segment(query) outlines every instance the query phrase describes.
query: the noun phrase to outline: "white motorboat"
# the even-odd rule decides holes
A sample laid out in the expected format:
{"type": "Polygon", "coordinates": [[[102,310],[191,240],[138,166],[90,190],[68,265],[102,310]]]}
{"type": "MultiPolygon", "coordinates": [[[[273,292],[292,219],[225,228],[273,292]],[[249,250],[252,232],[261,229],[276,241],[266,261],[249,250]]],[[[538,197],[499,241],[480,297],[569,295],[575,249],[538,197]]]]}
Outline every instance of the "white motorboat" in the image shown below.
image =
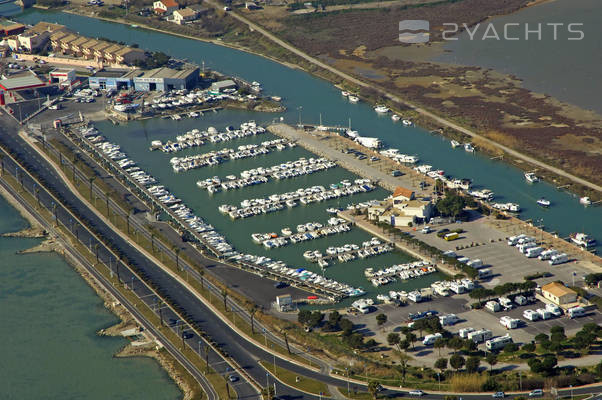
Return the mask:
{"type": "Polygon", "coordinates": [[[374,109],[374,111],[381,114],[385,114],[389,112],[390,111],[389,108],[383,105],[377,105],[374,109]]]}
{"type": "Polygon", "coordinates": [[[592,247],[596,245],[596,240],[592,237],[584,233],[571,233],[570,236],[571,241],[579,246],[586,248],[592,247]]]}
{"type": "Polygon", "coordinates": [[[394,113],[391,117],[392,120],[396,122],[400,120],[402,118],[399,115],[395,114],[394,113]]]}
{"type": "Polygon", "coordinates": [[[359,102],[360,100],[360,98],[356,96],[352,95],[349,95],[348,98],[349,102],[354,103],[354,104],[359,102]]]}
{"type": "Polygon", "coordinates": [[[591,205],[592,203],[592,202],[590,198],[586,196],[582,197],[579,199],[580,204],[587,205],[591,205]]]}
{"type": "Polygon", "coordinates": [[[465,143],[464,146],[465,151],[471,153],[473,153],[475,150],[472,144],[470,143],[465,143]]]}
{"type": "Polygon", "coordinates": [[[451,144],[452,148],[455,148],[460,146],[461,145],[458,141],[454,140],[451,140],[451,144]]]}
{"type": "Polygon", "coordinates": [[[413,124],[414,123],[410,120],[406,119],[405,118],[402,122],[404,126],[412,126],[413,124]]]}
{"type": "Polygon", "coordinates": [[[341,95],[345,97],[348,97],[350,94],[350,92],[346,91],[341,91],[341,95]]]}
{"type": "Polygon", "coordinates": [[[538,200],[537,199],[537,204],[543,207],[549,207],[551,204],[551,202],[543,197],[538,200]]]}
{"type": "Polygon", "coordinates": [[[539,181],[540,179],[535,174],[531,172],[528,172],[524,174],[525,179],[530,183],[534,183],[539,181]]]}

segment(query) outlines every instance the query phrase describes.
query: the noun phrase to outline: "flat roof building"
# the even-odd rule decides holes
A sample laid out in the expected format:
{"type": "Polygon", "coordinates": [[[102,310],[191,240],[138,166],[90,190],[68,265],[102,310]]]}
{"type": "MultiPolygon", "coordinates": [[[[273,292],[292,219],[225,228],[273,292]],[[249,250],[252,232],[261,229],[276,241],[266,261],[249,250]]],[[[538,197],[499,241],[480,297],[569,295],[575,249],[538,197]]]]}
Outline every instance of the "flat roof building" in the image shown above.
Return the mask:
{"type": "Polygon", "coordinates": [[[163,67],[144,72],[143,74],[133,79],[135,89],[141,91],[167,91],[191,88],[196,84],[199,74],[199,68],[193,68],[178,70],[163,67]]]}
{"type": "Polygon", "coordinates": [[[0,37],[8,36],[17,35],[25,31],[25,25],[8,20],[4,20],[0,19],[0,37]]]}
{"type": "Polygon", "coordinates": [[[0,80],[0,89],[7,91],[12,91],[30,89],[41,87],[45,86],[45,83],[38,78],[33,72],[28,72],[9,78],[0,80]]]}
{"type": "Polygon", "coordinates": [[[89,85],[91,89],[110,90],[127,90],[133,87],[133,78],[142,72],[138,70],[131,71],[121,70],[103,70],[98,72],[93,76],[89,77],[89,85]]]}
{"type": "Polygon", "coordinates": [[[233,80],[229,79],[225,80],[219,81],[212,83],[212,84],[210,89],[212,93],[219,93],[223,91],[224,89],[235,88],[237,87],[237,85],[233,80]]]}

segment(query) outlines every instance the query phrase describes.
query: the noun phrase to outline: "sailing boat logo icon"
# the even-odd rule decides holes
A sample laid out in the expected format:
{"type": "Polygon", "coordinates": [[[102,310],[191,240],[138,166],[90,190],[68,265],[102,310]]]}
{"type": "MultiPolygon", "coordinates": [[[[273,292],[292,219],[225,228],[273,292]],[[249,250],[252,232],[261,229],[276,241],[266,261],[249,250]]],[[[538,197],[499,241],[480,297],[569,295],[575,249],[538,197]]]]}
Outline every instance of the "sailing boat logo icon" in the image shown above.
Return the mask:
{"type": "Polygon", "coordinates": [[[430,26],[429,21],[423,20],[403,20],[399,22],[399,41],[403,43],[425,43],[429,41],[430,34],[429,33],[430,26]]]}

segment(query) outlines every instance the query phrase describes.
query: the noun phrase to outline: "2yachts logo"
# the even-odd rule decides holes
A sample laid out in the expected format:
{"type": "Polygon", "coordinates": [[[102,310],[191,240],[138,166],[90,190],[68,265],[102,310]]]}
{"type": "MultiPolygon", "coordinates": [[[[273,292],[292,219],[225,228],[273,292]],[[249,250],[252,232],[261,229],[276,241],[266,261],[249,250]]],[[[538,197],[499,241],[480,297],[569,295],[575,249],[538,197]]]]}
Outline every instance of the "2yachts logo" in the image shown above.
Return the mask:
{"type": "Polygon", "coordinates": [[[405,43],[425,43],[429,41],[430,35],[429,31],[430,27],[429,21],[423,20],[404,20],[399,22],[399,41],[405,43]]]}
{"type": "MultiPolygon", "coordinates": [[[[479,23],[473,26],[469,26],[465,23],[461,24],[453,23],[443,23],[441,37],[444,41],[455,41],[460,39],[456,36],[461,30],[466,31],[469,40],[506,40],[511,41],[526,40],[561,40],[578,41],[584,39],[583,23],[550,23],[533,24],[507,23],[496,26],[491,23],[483,24],[479,23]]],[[[399,22],[399,41],[403,43],[427,43],[430,38],[430,22],[425,20],[404,20],[399,22]]]]}

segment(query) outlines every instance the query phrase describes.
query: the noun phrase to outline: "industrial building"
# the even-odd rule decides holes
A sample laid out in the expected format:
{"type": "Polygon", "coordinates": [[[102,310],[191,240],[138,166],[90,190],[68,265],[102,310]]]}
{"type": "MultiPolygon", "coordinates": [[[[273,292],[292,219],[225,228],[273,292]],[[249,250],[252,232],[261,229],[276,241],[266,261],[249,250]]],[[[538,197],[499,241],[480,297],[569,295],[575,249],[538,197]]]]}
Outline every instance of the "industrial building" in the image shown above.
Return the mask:
{"type": "Polygon", "coordinates": [[[142,91],[166,91],[183,89],[187,89],[196,85],[199,74],[199,68],[192,68],[180,70],[176,70],[168,68],[158,68],[152,70],[146,71],[141,75],[133,79],[135,90],[142,91]]]}
{"type": "Polygon", "coordinates": [[[4,37],[8,36],[17,35],[25,31],[25,25],[8,20],[4,20],[0,19],[0,37],[4,37]]]}
{"type": "Polygon", "coordinates": [[[21,90],[32,89],[45,86],[45,83],[37,77],[35,73],[29,71],[4,79],[0,80],[0,90],[9,91],[16,91],[21,90]]]}
{"type": "Polygon", "coordinates": [[[218,94],[222,92],[223,90],[228,89],[237,88],[237,84],[232,80],[229,79],[225,80],[219,81],[212,83],[210,90],[212,94],[218,94]]]}
{"type": "Polygon", "coordinates": [[[127,90],[133,88],[133,78],[141,72],[137,70],[131,71],[126,71],[120,70],[118,71],[104,70],[98,72],[89,78],[89,85],[91,89],[112,90],[127,90]]]}
{"type": "Polygon", "coordinates": [[[199,74],[199,68],[191,68],[182,70],[178,70],[167,68],[159,68],[147,71],[139,70],[134,70],[130,71],[118,70],[108,71],[104,70],[97,73],[93,76],[89,78],[89,84],[91,89],[106,89],[121,90],[134,89],[138,91],[167,91],[191,88],[196,85],[199,74]]]}

